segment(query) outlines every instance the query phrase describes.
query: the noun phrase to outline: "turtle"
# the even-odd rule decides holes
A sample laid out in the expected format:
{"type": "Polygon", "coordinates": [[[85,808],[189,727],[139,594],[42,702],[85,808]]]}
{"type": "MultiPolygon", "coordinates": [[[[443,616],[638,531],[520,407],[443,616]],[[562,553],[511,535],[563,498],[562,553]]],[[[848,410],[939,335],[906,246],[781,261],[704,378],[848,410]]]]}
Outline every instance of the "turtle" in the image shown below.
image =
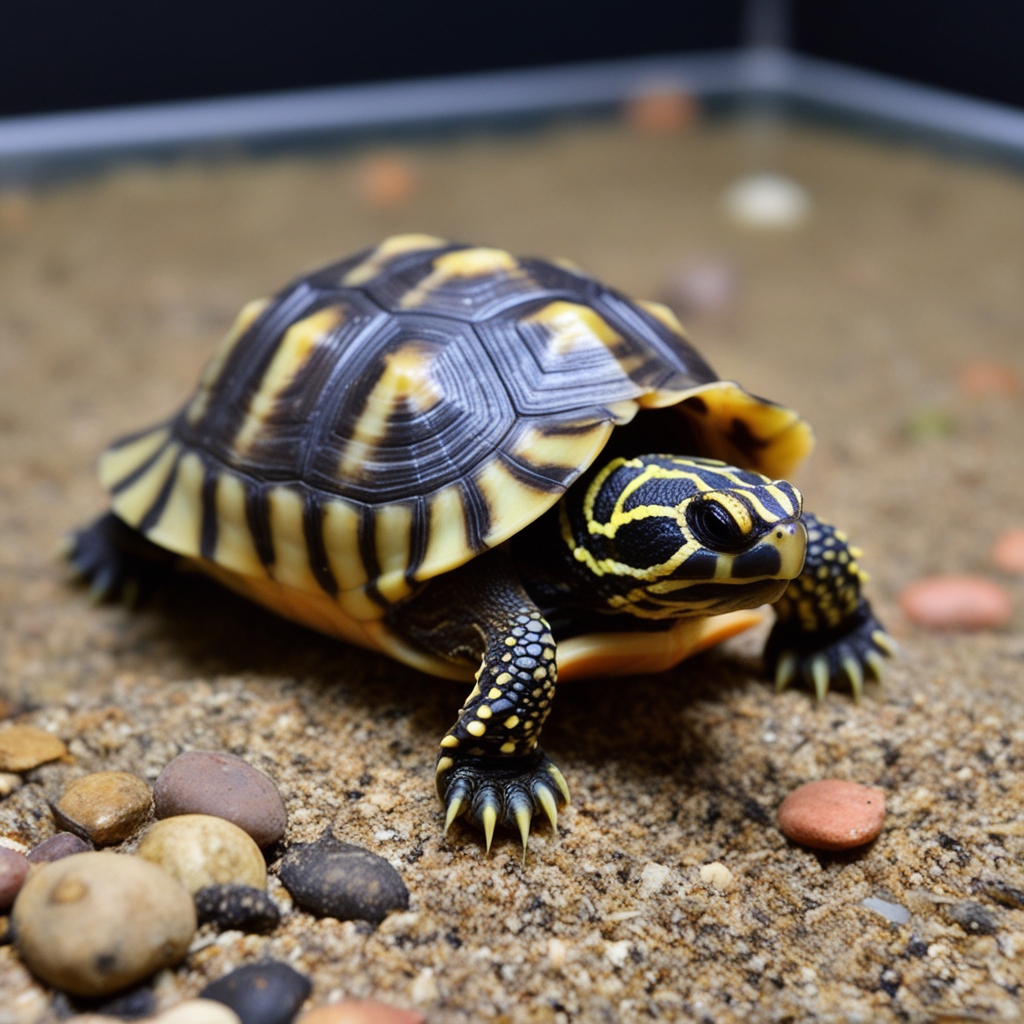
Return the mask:
{"type": "Polygon", "coordinates": [[[503,250],[406,233],[299,278],[272,297],[245,304],[184,406],[171,419],[116,441],[99,457],[99,478],[110,495],[110,510],[69,537],[69,561],[100,599],[137,595],[175,565],[198,568],[226,586],[301,624],[381,653],[431,675],[473,684],[455,722],[439,742],[435,779],[446,831],[458,817],[482,830],[487,852],[498,824],[519,831],[524,856],[532,823],[542,812],[557,831],[558,812],[571,799],[565,779],[538,742],[560,680],[659,672],[763,619],[762,606],[775,605],[764,658],[779,690],[801,679],[822,696],[843,679],[859,700],[867,673],[879,678],[894,645],[864,597],[860,553],[841,531],[807,511],[789,477],[813,449],[813,431],[798,413],[717,377],[668,306],[628,298],[567,261],[516,257],[503,250]]]}

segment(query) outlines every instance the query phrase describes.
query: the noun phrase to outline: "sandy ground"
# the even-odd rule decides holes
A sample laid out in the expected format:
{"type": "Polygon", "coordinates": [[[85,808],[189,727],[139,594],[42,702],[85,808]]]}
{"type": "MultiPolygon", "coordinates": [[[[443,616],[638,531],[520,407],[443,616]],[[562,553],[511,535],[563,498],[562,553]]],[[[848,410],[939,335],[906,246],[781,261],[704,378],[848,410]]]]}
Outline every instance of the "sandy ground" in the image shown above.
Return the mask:
{"type": "MultiPolygon", "coordinates": [[[[392,859],[412,890],[412,909],[377,928],[290,913],[273,937],[204,934],[183,966],[156,981],[166,1006],[237,965],[266,955],[286,959],[315,979],[314,1003],[345,992],[423,1008],[432,1022],[1017,1020],[1024,974],[1024,912],[992,901],[993,883],[1024,890],[1024,583],[1009,581],[1017,613],[1010,630],[983,636],[932,636],[906,626],[894,598],[905,583],[936,570],[987,572],[987,551],[1000,530],[1024,524],[1024,399],[962,396],[956,375],[973,358],[1024,368],[1024,182],[1011,172],[818,129],[790,129],[778,141],[774,165],[806,184],[816,203],[811,222],[791,234],[749,234],[726,223],[718,200],[727,183],[750,168],[743,140],[724,123],[653,139],[607,123],[421,144],[401,152],[420,180],[418,196],[397,211],[373,211],[357,197],[366,152],[135,168],[0,201],[0,693],[31,721],[54,729],[69,742],[74,761],[33,771],[29,785],[0,803],[0,833],[34,844],[55,829],[46,804],[72,776],[101,768],[127,769],[150,779],[183,748],[229,749],[277,779],[290,813],[289,840],[310,840],[325,826],[392,859]],[[819,450],[797,481],[810,508],[842,524],[866,550],[872,600],[906,650],[884,688],[872,687],[861,706],[835,692],[818,708],[804,691],[775,696],[760,669],[758,637],[747,637],[662,676],[564,687],[544,736],[575,794],[558,836],[536,832],[525,870],[510,836],[487,857],[467,830],[443,840],[431,776],[436,743],[462,703],[461,689],[286,624],[199,579],[181,578],[143,611],[93,607],[52,556],[61,533],[104,507],[91,465],[107,439],[166,415],[184,399],[211,348],[242,303],[305,270],[399,230],[418,230],[530,253],[567,255],[626,291],[655,297],[669,268],[681,261],[730,260],[740,281],[731,309],[690,325],[718,372],[801,409],[818,428],[819,450]],[[819,856],[788,844],[774,824],[775,807],[796,784],[827,775],[884,786],[891,809],[881,838],[856,854],[819,856]],[[726,894],[703,885],[699,867],[719,860],[736,876],[726,894]],[[871,896],[906,906],[911,920],[896,927],[860,902],[871,896]],[[913,441],[908,424],[947,422],[943,436],[913,441]]],[[[0,948],[0,1023],[43,1024],[58,1013],[9,948],[0,948]]]]}

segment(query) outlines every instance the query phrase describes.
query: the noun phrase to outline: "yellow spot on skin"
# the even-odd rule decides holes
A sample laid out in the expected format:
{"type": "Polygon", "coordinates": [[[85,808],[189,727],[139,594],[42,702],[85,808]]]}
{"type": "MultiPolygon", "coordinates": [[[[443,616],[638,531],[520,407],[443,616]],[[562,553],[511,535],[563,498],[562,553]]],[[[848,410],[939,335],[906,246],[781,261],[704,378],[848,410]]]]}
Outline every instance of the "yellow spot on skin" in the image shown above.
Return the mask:
{"type": "Polygon", "coordinates": [[[488,694],[488,698],[493,700],[499,698],[502,692],[497,686],[492,687],[488,694]]]}
{"type": "Polygon", "coordinates": [[[436,768],[436,773],[440,773],[446,771],[454,765],[454,760],[449,757],[444,757],[438,760],[436,768]]]}
{"type": "Polygon", "coordinates": [[[484,735],[486,731],[486,727],[481,721],[475,721],[468,724],[466,728],[469,733],[475,737],[479,737],[484,735]]]}
{"type": "Polygon", "coordinates": [[[502,657],[501,661],[506,663],[511,661],[512,656],[511,653],[507,653],[502,657]]]}
{"type": "Polygon", "coordinates": [[[514,646],[517,642],[515,637],[507,637],[504,643],[508,646],[514,646]]]}
{"type": "Polygon", "coordinates": [[[477,710],[476,715],[481,719],[488,719],[492,717],[492,709],[488,706],[484,705],[477,710]]]}
{"type": "Polygon", "coordinates": [[[512,741],[508,741],[499,748],[502,753],[513,753],[516,748],[516,743],[512,741]]]}
{"type": "Polygon", "coordinates": [[[553,659],[554,655],[554,651],[550,648],[545,648],[542,654],[543,660],[549,660],[553,659]]]}
{"type": "Polygon", "coordinates": [[[547,674],[547,670],[543,667],[538,667],[533,674],[533,678],[538,681],[544,679],[547,674]]]}
{"type": "Polygon", "coordinates": [[[508,718],[503,723],[505,727],[510,729],[514,728],[518,725],[520,720],[517,715],[513,715],[508,718]]]}
{"type": "Polygon", "coordinates": [[[543,692],[543,688],[537,688],[532,691],[532,696],[536,698],[541,696],[543,692]]]}
{"type": "MultiPolygon", "coordinates": [[[[495,680],[495,684],[499,687],[504,686],[511,681],[512,677],[510,673],[502,672],[495,680]]],[[[500,696],[500,692],[499,690],[498,696],[500,696]]]]}
{"type": "Polygon", "coordinates": [[[441,741],[440,746],[444,748],[451,748],[459,746],[459,741],[455,736],[447,735],[441,741]]]}

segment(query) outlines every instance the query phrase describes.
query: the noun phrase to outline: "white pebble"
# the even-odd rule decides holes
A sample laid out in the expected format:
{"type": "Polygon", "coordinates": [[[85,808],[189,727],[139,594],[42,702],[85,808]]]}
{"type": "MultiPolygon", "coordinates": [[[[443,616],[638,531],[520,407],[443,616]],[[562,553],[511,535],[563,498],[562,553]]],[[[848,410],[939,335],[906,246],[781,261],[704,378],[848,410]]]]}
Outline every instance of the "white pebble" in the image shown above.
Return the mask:
{"type": "Polygon", "coordinates": [[[618,942],[606,943],[605,956],[610,963],[615,967],[620,968],[624,967],[629,957],[631,946],[629,940],[623,940],[618,942]]]}
{"type": "Polygon", "coordinates": [[[889,902],[876,897],[868,897],[861,901],[861,905],[880,914],[892,923],[898,925],[906,924],[910,919],[910,911],[901,905],[889,902]]]}
{"type": "Polygon", "coordinates": [[[719,862],[714,862],[704,865],[700,869],[700,879],[706,884],[722,892],[728,891],[735,883],[734,875],[725,865],[719,862]]]}
{"type": "Polygon", "coordinates": [[[732,219],[743,226],[767,229],[782,229],[796,227],[808,218],[812,204],[809,194],[799,183],[780,175],[763,173],[742,178],[729,187],[724,196],[725,210],[732,219]]]}
{"type": "Polygon", "coordinates": [[[152,1018],[150,1024],[240,1024],[240,1020],[236,1013],[224,1004],[210,999],[193,999],[182,1002],[152,1018]]]}
{"type": "Polygon", "coordinates": [[[672,873],[670,868],[655,862],[650,862],[643,867],[641,874],[640,897],[648,897],[660,891],[669,880],[672,873]]]}

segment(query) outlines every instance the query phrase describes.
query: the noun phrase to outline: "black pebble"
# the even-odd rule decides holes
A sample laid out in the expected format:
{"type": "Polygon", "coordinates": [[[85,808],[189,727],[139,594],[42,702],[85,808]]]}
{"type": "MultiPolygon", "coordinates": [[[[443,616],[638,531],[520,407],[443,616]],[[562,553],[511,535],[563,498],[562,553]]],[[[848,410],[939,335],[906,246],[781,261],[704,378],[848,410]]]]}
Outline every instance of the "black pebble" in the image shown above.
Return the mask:
{"type": "Polygon", "coordinates": [[[267,961],[240,967],[209,985],[199,993],[199,997],[217,1001],[227,1006],[237,1014],[243,1024],[290,1024],[312,989],[312,981],[286,964],[278,961],[267,961]]]}
{"type": "Polygon", "coordinates": [[[49,863],[74,854],[92,851],[94,847],[91,843],[70,832],[58,832],[33,848],[27,855],[28,860],[33,863],[49,863]]]}
{"type": "Polygon", "coordinates": [[[156,1010],[156,998],[151,988],[142,986],[108,997],[88,998],[71,996],[65,993],[56,994],[53,1001],[53,1008],[61,1019],[81,1014],[94,1014],[129,1021],[141,1020],[152,1016],[156,1010]]]}
{"type": "Polygon", "coordinates": [[[360,847],[339,841],[328,829],[316,843],[296,844],[283,859],[278,876],[299,907],[319,917],[331,917],[341,920],[364,920],[379,924],[391,911],[408,909],[409,893],[401,877],[388,861],[360,847]]]}
{"type": "Polygon", "coordinates": [[[266,892],[249,886],[218,884],[202,888],[194,895],[198,924],[213,922],[220,931],[235,930],[251,933],[268,933],[274,930],[280,922],[280,910],[266,892]]]}

